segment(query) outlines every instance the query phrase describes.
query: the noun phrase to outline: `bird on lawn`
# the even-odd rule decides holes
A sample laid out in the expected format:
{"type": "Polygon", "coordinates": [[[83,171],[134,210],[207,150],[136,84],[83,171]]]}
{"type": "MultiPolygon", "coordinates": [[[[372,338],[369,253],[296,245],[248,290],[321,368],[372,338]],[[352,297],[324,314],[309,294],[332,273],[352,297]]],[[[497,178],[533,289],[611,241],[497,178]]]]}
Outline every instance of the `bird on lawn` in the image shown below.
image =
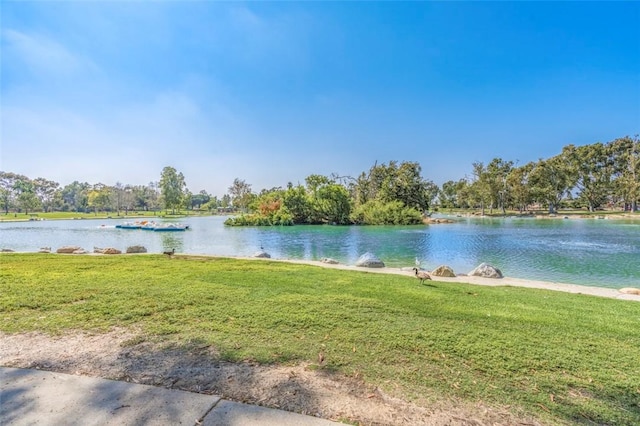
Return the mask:
{"type": "Polygon", "coordinates": [[[419,271],[419,269],[415,267],[412,269],[416,272],[415,273],[416,278],[420,279],[421,283],[424,283],[425,280],[431,280],[431,279],[430,275],[426,272],[422,271],[419,271]]]}
{"type": "Polygon", "coordinates": [[[168,256],[172,256],[175,252],[175,248],[171,248],[173,249],[170,251],[165,251],[162,253],[168,256]]]}

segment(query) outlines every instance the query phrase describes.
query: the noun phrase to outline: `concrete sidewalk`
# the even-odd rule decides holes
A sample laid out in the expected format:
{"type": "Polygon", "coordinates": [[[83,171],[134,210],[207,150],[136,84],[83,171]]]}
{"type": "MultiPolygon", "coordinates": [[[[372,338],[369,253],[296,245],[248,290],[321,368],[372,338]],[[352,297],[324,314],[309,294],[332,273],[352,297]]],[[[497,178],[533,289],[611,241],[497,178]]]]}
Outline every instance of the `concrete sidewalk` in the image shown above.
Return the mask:
{"type": "Polygon", "coordinates": [[[337,424],[330,421],[279,410],[227,401],[215,396],[116,381],[35,370],[0,367],[0,425],[181,425],[232,426],[248,425],[269,426],[328,426],[337,424]]]}

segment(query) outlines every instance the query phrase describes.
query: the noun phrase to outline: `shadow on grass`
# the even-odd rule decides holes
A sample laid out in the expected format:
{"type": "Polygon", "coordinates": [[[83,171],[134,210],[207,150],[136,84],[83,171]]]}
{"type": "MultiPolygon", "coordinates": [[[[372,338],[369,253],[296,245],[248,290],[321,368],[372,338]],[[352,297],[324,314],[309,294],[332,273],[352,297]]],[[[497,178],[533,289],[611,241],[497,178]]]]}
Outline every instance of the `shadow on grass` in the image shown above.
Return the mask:
{"type": "MultiPolygon", "coordinates": [[[[115,361],[106,362],[99,359],[75,361],[50,359],[37,359],[30,363],[29,368],[52,371],[73,374],[83,374],[110,379],[116,382],[99,383],[89,389],[81,403],[75,404],[89,410],[112,416],[118,411],[128,411],[135,405],[141,419],[152,415],[158,407],[143,408],[142,400],[136,401],[135,396],[129,396],[124,403],[113,405],[113,401],[122,400],[123,389],[116,384],[121,383],[126,386],[126,382],[199,393],[210,398],[217,396],[228,400],[305,414],[316,415],[322,411],[317,390],[308,385],[308,376],[315,375],[328,379],[336,373],[329,367],[267,365],[250,362],[233,363],[220,360],[217,351],[203,341],[192,340],[187,344],[162,345],[133,339],[130,344],[120,348],[115,361]]],[[[23,396],[19,398],[14,397],[15,392],[22,392],[23,388],[16,388],[2,397],[20,402],[3,407],[3,425],[5,419],[17,419],[25,413],[36,410],[39,400],[23,396]]],[[[174,412],[171,405],[163,409],[168,424],[178,424],[178,412],[174,412]]]]}
{"type": "MultiPolygon", "coordinates": [[[[72,364],[65,360],[47,359],[36,359],[29,367],[75,374],[82,373],[127,382],[131,382],[194,392],[209,396],[216,395],[229,400],[313,415],[324,414],[322,397],[328,383],[336,384],[345,379],[332,364],[321,366],[311,364],[306,366],[283,364],[268,365],[251,362],[232,363],[221,360],[215,348],[200,340],[192,340],[185,344],[168,346],[135,339],[129,344],[119,348],[115,360],[105,362],[100,359],[76,361],[72,364]]],[[[540,400],[539,405],[551,423],[640,425],[639,393],[635,393],[626,388],[600,390],[595,386],[587,390],[575,390],[566,394],[550,389],[548,394],[556,394],[552,400],[540,400]],[[618,407],[612,418],[611,407],[618,407]]],[[[109,392],[119,392],[117,387],[100,384],[88,391],[82,405],[110,415],[123,414],[134,404],[145,405],[133,397],[117,406],[109,402],[119,398],[116,393],[109,398],[109,392]]],[[[2,394],[0,424],[10,424],[25,413],[34,411],[34,404],[42,401],[26,398],[27,387],[20,386],[2,394]]],[[[168,424],[177,424],[176,417],[179,413],[168,406],[167,411],[168,424]]],[[[142,416],[152,416],[156,408],[144,406],[142,416]]],[[[348,388],[353,391],[358,385],[348,388]]]]}

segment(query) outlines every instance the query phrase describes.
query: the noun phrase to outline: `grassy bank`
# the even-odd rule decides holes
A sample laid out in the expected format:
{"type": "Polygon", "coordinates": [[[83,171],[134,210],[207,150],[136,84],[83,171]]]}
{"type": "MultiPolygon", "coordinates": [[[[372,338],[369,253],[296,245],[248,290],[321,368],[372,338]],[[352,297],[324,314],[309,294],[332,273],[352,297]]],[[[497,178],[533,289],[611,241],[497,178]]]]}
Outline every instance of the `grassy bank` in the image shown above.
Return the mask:
{"type": "MultiPolygon", "coordinates": [[[[555,213],[551,214],[546,210],[529,210],[522,212],[515,210],[508,210],[504,213],[498,209],[490,210],[486,208],[484,216],[500,218],[506,216],[556,217],[587,218],[607,217],[611,219],[616,218],[640,218],[640,212],[623,211],[619,209],[611,210],[599,210],[591,212],[585,209],[561,209],[555,213]]],[[[477,216],[481,215],[481,210],[477,209],[457,209],[441,208],[436,212],[441,214],[450,215],[477,216]]]]}
{"type": "Polygon", "coordinates": [[[124,211],[120,211],[120,213],[112,212],[80,213],[82,212],[54,212],[18,213],[0,214],[0,222],[26,221],[33,220],[88,219],[109,219],[130,220],[132,221],[147,218],[157,217],[174,218],[181,218],[189,216],[208,216],[213,214],[208,212],[192,211],[176,211],[175,214],[165,211],[129,211],[126,215],[124,211]]]}
{"type": "Polygon", "coordinates": [[[27,254],[0,255],[0,330],[10,333],[37,331],[55,334],[78,329],[101,331],[114,327],[136,327],[144,333],[143,337],[187,346],[193,342],[215,345],[225,361],[253,360],[262,363],[317,362],[318,352],[325,352],[326,368],[350,375],[358,375],[388,391],[423,403],[425,398],[450,397],[511,407],[535,415],[549,423],[640,425],[640,303],[529,289],[506,287],[486,287],[436,282],[424,286],[412,277],[335,270],[296,264],[228,259],[172,258],[157,256],[74,256],[27,254]]]}

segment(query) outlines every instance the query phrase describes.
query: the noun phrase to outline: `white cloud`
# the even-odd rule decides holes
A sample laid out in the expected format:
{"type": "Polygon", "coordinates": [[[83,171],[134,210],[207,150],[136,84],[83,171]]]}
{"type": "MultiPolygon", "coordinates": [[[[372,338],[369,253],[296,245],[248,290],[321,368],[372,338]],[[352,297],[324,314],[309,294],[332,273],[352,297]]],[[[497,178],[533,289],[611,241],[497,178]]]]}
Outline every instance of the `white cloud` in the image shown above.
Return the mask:
{"type": "Polygon", "coordinates": [[[29,34],[15,30],[10,29],[6,29],[2,31],[4,50],[3,56],[9,56],[16,60],[20,60],[27,66],[30,71],[37,73],[51,73],[67,75],[88,70],[94,71],[99,68],[90,60],[78,54],[73,53],[63,45],[51,39],[39,35],[29,34]]]}

